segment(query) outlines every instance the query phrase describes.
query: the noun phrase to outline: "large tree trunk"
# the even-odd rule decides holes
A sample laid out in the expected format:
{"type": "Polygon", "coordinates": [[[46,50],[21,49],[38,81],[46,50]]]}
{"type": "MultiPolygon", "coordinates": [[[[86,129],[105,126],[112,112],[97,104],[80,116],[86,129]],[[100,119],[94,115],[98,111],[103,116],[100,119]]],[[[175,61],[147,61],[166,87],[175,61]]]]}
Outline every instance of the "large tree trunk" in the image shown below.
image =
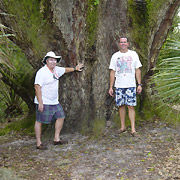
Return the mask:
{"type": "Polygon", "coordinates": [[[138,0],[100,0],[98,5],[94,3],[99,1],[89,0],[33,0],[30,2],[23,0],[0,0],[1,22],[8,27],[7,31],[16,34],[10,39],[19,46],[25,54],[30,64],[36,69],[40,68],[42,59],[46,52],[52,50],[62,55],[63,59],[60,66],[74,66],[79,62],[84,62],[85,68],[82,73],[73,73],[64,75],[60,81],[60,100],[66,113],[66,126],[77,129],[88,127],[94,124],[98,121],[104,122],[105,120],[112,119],[114,102],[108,95],[109,79],[109,71],[108,69],[111,55],[118,50],[118,46],[117,41],[120,36],[128,36],[131,43],[131,47],[137,51],[143,65],[143,74],[144,80],[150,74],[151,70],[155,65],[160,48],[165,40],[172,23],[172,20],[180,4],[180,0],[156,0],[152,1],[138,0]]]}

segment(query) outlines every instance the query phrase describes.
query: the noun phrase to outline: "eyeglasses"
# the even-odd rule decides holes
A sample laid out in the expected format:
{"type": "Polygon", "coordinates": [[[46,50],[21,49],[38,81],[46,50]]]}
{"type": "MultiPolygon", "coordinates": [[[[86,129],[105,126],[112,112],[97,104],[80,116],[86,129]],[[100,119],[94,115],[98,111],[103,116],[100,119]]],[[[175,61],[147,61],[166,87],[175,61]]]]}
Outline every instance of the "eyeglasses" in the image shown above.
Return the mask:
{"type": "Polygon", "coordinates": [[[54,73],[53,75],[53,77],[55,80],[59,80],[60,78],[61,77],[56,77],[54,73]]]}

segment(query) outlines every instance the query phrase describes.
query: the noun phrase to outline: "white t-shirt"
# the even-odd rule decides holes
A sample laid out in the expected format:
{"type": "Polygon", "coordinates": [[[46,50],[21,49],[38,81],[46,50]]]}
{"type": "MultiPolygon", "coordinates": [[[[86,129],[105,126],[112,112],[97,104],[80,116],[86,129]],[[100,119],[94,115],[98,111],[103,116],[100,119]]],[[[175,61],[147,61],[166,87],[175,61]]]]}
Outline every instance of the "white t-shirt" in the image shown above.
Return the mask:
{"type": "Polygon", "coordinates": [[[109,69],[111,69],[115,71],[115,87],[120,88],[136,87],[135,70],[136,69],[142,66],[141,62],[140,62],[138,54],[135,51],[129,50],[125,53],[122,53],[119,51],[113,54],[111,60],[110,64],[109,69]]]}
{"type": "MultiPolygon", "coordinates": [[[[54,73],[51,72],[49,68],[48,68],[46,64],[45,66],[40,69],[37,71],[34,84],[37,84],[41,86],[41,90],[42,96],[43,104],[52,105],[58,104],[59,103],[58,98],[58,94],[59,80],[53,78],[53,73],[57,78],[62,76],[65,72],[65,68],[56,66],[54,69],[54,73]]],[[[37,97],[35,97],[34,102],[34,103],[38,104],[37,97]]]]}

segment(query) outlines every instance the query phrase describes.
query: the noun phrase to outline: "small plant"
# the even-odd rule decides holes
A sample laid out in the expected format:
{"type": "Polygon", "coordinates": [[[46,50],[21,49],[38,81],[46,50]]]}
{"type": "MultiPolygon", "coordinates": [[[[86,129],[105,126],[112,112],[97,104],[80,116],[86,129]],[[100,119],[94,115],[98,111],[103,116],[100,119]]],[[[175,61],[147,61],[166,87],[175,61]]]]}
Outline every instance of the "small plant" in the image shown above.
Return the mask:
{"type": "Polygon", "coordinates": [[[5,105],[3,106],[4,112],[4,116],[5,118],[14,116],[19,115],[23,113],[23,104],[24,104],[22,99],[16,94],[14,90],[9,87],[1,81],[0,83],[1,87],[0,91],[1,95],[1,102],[5,105]]]}
{"type": "Polygon", "coordinates": [[[99,0],[95,0],[94,3],[95,7],[97,5],[99,5],[99,0]]]}

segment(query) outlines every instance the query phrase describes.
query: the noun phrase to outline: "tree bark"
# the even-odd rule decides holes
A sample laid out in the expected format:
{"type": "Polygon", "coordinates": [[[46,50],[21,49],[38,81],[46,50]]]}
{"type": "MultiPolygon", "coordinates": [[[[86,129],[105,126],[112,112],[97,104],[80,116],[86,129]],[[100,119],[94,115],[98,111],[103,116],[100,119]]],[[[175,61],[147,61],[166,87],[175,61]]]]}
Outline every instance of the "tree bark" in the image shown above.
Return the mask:
{"type": "Polygon", "coordinates": [[[8,0],[0,0],[0,15],[1,23],[8,27],[7,32],[15,33],[15,37],[11,37],[11,40],[20,47],[25,54],[29,62],[36,70],[42,66],[41,62],[46,52],[51,50],[58,54],[62,54],[63,60],[59,66],[74,66],[79,62],[84,63],[86,69],[81,73],[77,72],[64,75],[60,81],[60,101],[64,108],[66,115],[66,121],[65,125],[74,129],[80,129],[93,126],[93,122],[98,121],[105,121],[113,118],[114,112],[114,100],[108,95],[109,81],[109,65],[112,54],[118,50],[118,46],[117,42],[120,36],[127,36],[130,40],[132,49],[136,50],[140,57],[143,67],[143,73],[144,81],[151,74],[152,70],[156,63],[158,54],[162,45],[166,38],[172,23],[173,18],[180,4],[180,0],[156,0],[152,1],[138,0],[101,0],[96,5],[94,0],[40,0],[32,0],[32,2],[8,0]]]}

